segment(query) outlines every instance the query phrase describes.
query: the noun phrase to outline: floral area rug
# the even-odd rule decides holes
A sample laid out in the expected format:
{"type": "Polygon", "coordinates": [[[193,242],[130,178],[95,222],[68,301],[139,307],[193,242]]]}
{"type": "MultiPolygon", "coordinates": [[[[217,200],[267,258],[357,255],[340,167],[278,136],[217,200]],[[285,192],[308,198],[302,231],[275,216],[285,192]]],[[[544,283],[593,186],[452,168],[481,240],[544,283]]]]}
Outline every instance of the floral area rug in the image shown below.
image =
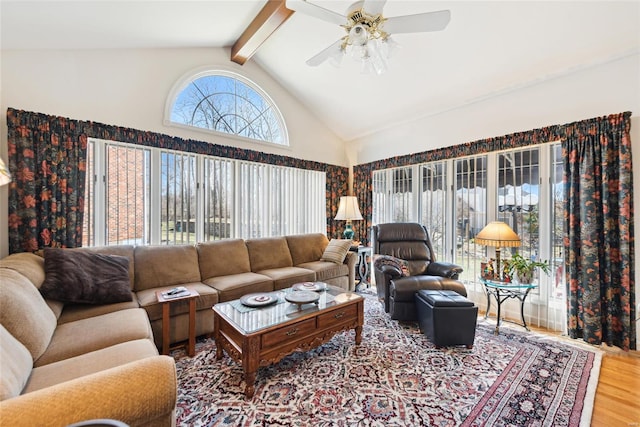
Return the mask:
{"type": "Polygon", "coordinates": [[[185,426],[544,426],[570,426],[589,425],[601,358],[600,351],[552,337],[529,333],[520,328],[501,327],[499,337],[493,334],[494,325],[486,321],[479,321],[473,349],[462,347],[436,349],[413,323],[400,323],[390,319],[374,296],[366,295],[362,345],[356,346],[353,331],[340,333],[327,343],[311,351],[292,354],[273,366],[260,368],[257,374],[255,396],[245,400],[241,367],[226,354],[219,362],[215,358],[215,342],[211,339],[197,342],[196,356],[190,359],[180,350],[175,351],[178,379],[177,424],[185,426]]]}

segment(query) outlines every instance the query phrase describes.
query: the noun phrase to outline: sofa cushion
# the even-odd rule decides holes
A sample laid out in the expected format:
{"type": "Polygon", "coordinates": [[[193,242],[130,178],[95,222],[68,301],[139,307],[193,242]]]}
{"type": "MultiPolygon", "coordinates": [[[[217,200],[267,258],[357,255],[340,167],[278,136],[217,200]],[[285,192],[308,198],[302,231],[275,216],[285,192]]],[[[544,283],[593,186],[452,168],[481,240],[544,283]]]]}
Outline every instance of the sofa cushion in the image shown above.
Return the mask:
{"type": "Polygon", "coordinates": [[[258,273],[270,277],[273,281],[274,289],[277,290],[288,288],[297,283],[316,280],[316,276],[314,271],[298,267],[288,267],[284,268],[278,268],[258,271],[258,273]]]}
{"type": "Polygon", "coordinates": [[[269,292],[274,290],[273,282],[270,277],[252,272],[210,278],[205,280],[204,283],[216,289],[219,294],[219,302],[223,302],[237,299],[246,294],[256,292],[269,292]]]}
{"type": "Polygon", "coordinates": [[[36,255],[32,253],[25,252],[10,255],[0,260],[0,268],[8,268],[18,272],[27,278],[39,289],[45,279],[44,260],[41,256],[36,255]]]}
{"type": "Polygon", "coordinates": [[[248,249],[250,259],[251,271],[256,272],[263,270],[273,269],[283,267],[289,267],[293,266],[291,255],[285,237],[275,237],[273,238],[267,238],[251,239],[246,241],[246,245],[248,249]]]}
{"type": "Polygon", "coordinates": [[[201,281],[197,251],[194,245],[171,245],[159,246],[136,246],[134,252],[136,268],[134,291],[163,287],[168,287],[201,281]]]}
{"type": "Polygon", "coordinates": [[[121,310],[135,308],[139,308],[138,300],[134,292],[132,295],[132,301],[110,304],[95,305],[89,304],[66,304],[62,313],[58,320],[58,324],[61,324],[83,319],[121,310]]]}
{"type": "MultiPolygon", "coordinates": [[[[157,301],[156,291],[166,291],[171,289],[171,287],[163,287],[161,288],[142,290],[137,293],[137,297],[141,307],[145,309],[150,320],[162,319],[162,304],[157,301]]],[[[202,283],[189,283],[181,285],[194,289],[200,294],[196,299],[196,310],[202,310],[209,309],[218,302],[218,292],[214,289],[202,283]]],[[[170,315],[173,316],[180,314],[189,312],[189,300],[181,300],[170,303],[170,315]]]]}
{"type": "Polygon", "coordinates": [[[123,310],[59,325],[56,329],[48,348],[35,362],[34,366],[41,366],[121,343],[138,339],[150,339],[152,335],[148,317],[144,309],[139,308],[123,310]]]}
{"type": "Polygon", "coordinates": [[[20,395],[26,384],[32,370],[33,360],[27,348],[10,334],[1,324],[0,327],[0,401],[20,395]]]}
{"type": "MultiPolygon", "coordinates": [[[[45,279],[44,261],[44,257],[31,253],[24,252],[10,255],[0,260],[0,268],[8,268],[16,271],[24,276],[32,282],[35,287],[39,289],[45,279]]],[[[54,313],[56,317],[59,317],[62,311],[64,304],[60,301],[53,300],[45,298],[46,303],[54,313]]]]}
{"type": "Polygon", "coordinates": [[[131,288],[133,291],[134,279],[135,279],[134,274],[135,270],[134,245],[111,245],[109,246],[87,247],[69,249],[75,251],[82,251],[96,253],[106,255],[114,255],[126,257],[129,261],[129,277],[131,288]]]}
{"type": "Polygon", "coordinates": [[[46,278],[39,291],[47,298],[65,302],[93,304],[107,304],[128,301],[132,300],[128,270],[129,262],[126,257],[99,254],[86,251],[74,251],[66,249],[50,248],[45,248],[44,253],[46,278]]]}
{"type": "Polygon", "coordinates": [[[318,261],[322,257],[323,253],[329,242],[328,238],[324,234],[318,233],[310,233],[308,234],[294,235],[286,236],[287,243],[291,254],[293,265],[297,266],[303,263],[318,261]]]}
{"type": "Polygon", "coordinates": [[[349,267],[346,263],[338,264],[332,262],[322,261],[315,261],[304,263],[296,266],[298,267],[314,271],[316,275],[315,281],[323,281],[349,275],[349,267]]]}
{"type": "Polygon", "coordinates": [[[118,366],[137,360],[158,355],[158,350],[150,339],[140,339],[122,343],[42,366],[34,368],[23,392],[27,393],[50,386],[118,366]]]}
{"type": "Polygon", "coordinates": [[[0,299],[2,306],[0,313],[0,322],[10,334],[23,344],[29,351],[34,360],[40,357],[47,348],[56,327],[56,317],[38,290],[27,278],[16,271],[6,268],[0,268],[0,299]]]}
{"type": "Polygon", "coordinates": [[[353,244],[353,241],[349,239],[331,239],[324,251],[320,259],[324,261],[335,262],[333,263],[339,264],[343,263],[349,250],[353,244]]]}
{"type": "Polygon", "coordinates": [[[247,247],[242,239],[230,239],[203,243],[198,243],[196,247],[198,252],[199,265],[201,276],[203,281],[211,277],[222,276],[250,272],[251,268],[247,247]]]}

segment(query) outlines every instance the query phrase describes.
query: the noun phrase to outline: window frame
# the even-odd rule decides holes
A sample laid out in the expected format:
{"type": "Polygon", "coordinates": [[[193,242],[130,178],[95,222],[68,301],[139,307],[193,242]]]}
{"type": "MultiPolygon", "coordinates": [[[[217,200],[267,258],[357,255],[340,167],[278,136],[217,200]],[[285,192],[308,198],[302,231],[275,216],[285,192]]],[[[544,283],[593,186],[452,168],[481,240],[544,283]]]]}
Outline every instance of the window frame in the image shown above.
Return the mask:
{"type": "Polygon", "coordinates": [[[284,117],[282,113],[273,99],[261,86],[249,78],[238,73],[219,66],[206,66],[188,72],[176,81],[168,94],[165,104],[163,124],[167,126],[178,128],[190,131],[195,131],[211,135],[234,139],[255,144],[263,144],[272,147],[277,147],[290,149],[290,143],[288,131],[284,117]],[[269,104],[280,127],[283,141],[279,143],[256,139],[206,128],[188,125],[172,121],[171,116],[175,103],[179,95],[194,81],[207,76],[220,76],[232,78],[246,85],[256,92],[269,104]]]}
{"type": "MultiPolygon", "coordinates": [[[[149,213],[144,215],[145,236],[150,238],[140,244],[181,244],[230,238],[250,238],[269,237],[293,234],[318,233],[327,234],[327,191],[327,171],[317,170],[220,157],[155,147],[145,147],[135,144],[89,138],[88,143],[91,154],[86,180],[85,207],[87,213],[83,225],[83,246],[99,246],[123,244],[118,242],[108,242],[106,238],[106,212],[107,201],[105,189],[111,184],[106,178],[106,145],[146,151],[149,157],[149,177],[145,194],[148,199],[149,213]],[[161,232],[163,224],[168,225],[172,220],[161,216],[163,194],[167,194],[163,177],[163,156],[193,160],[193,167],[189,169],[193,178],[187,181],[191,188],[189,195],[192,202],[186,230],[190,230],[191,216],[195,222],[195,231],[184,233],[177,229],[175,237],[167,240],[161,232]],[[225,203],[229,210],[229,233],[219,237],[208,235],[204,228],[210,226],[206,219],[207,212],[205,208],[206,193],[219,183],[204,174],[206,161],[219,161],[229,165],[230,171],[229,179],[223,184],[231,186],[225,190],[225,203]],[[263,194],[265,203],[264,208],[259,214],[248,210],[241,199],[241,188],[248,194],[263,194]],[[242,166],[263,170],[264,175],[255,186],[251,184],[251,177],[241,172],[242,166]],[[259,233],[253,233],[244,231],[244,220],[259,223],[259,233]],[[273,188],[275,176],[285,177],[287,187],[278,191],[273,188]],[[284,195],[291,196],[283,199],[284,195]]],[[[183,191],[183,182],[171,181],[174,190],[183,191]]],[[[184,224],[185,218],[176,216],[172,221],[180,220],[184,224]]]]}
{"type": "MultiPolygon", "coordinates": [[[[463,282],[470,297],[486,308],[486,296],[483,286],[478,280],[480,263],[470,259],[463,259],[466,251],[476,254],[482,253],[483,258],[495,257],[495,248],[476,245],[471,235],[468,239],[459,235],[458,222],[458,207],[459,179],[457,166],[458,162],[469,161],[476,162],[484,158],[484,165],[482,169],[484,188],[483,204],[486,221],[499,220],[504,214],[499,212],[499,158],[507,153],[512,154],[536,150],[539,157],[537,165],[539,193],[538,203],[539,227],[536,251],[541,259],[550,260],[551,274],[539,274],[537,279],[539,286],[527,297],[525,313],[529,324],[545,325],[555,330],[563,331],[565,327],[564,303],[560,290],[564,289],[564,277],[556,272],[564,263],[552,241],[557,240],[558,212],[554,208],[558,192],[561,188],[562,182],[557,175],[560,140],[555,140],[544,143],[504,150],[500,150],[441,160],[415,163],[403,166],[379,169],[372,171],[372,225],[382,222],[393,222],[395,216],[391,214],[395,208],[392,196],[394,187],[393,176],[394,171],[412,169],[416,174],[423,166],[440,164],[444,165],[447,200],[450,204],[445,211],[442,219],[445,224],[445,250],[438,253],[438,260],[451,262],[462,265],[465,269],[459,280],[463,282]],[[462,237],[463,247],[458,247],[455,243],[462,237]]],[[[413,203],[406,204],[409,208],[408,214],[415,215],[413,207],[423,205],[423,188],[414,183],[413,203]]],[[[429,230],[429,225],[419,212],[418,222],[425,224],[429,230]]],[[[507,303],[506,310],[513,310],[512,306],[507,303]]],[[[495,299],[491,305],[495,310],[495,299]]],[[[474,224],[477,233],[478,224],[474,224]]],[[[503,256],[508,257],[506,250],[503,256]]]]}

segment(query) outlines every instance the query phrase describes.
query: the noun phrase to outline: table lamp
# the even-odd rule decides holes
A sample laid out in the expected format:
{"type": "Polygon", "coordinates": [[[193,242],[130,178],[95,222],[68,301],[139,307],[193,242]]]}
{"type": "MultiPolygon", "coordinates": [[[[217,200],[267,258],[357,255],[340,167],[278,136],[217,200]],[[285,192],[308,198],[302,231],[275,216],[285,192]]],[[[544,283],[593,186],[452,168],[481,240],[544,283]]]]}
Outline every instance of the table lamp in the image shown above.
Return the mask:
{"type": "Polygon", "coordinates": [[[521,243],[519,236],[514,232],[510,226],[503,222],[499,221],[493,221],[488,224],[476,235],[474,240],[476,244],[495,247],[496,257],[496,271],[498,275],[498,280],[502,280],[502,273],[500,269],[500,247],[519,247],[521,243]]]}
{"type": "Polygon", "coordinates": [[[362,220],[363,218],[359,209],[358,204],[357,197],[353,196],[341,196],[337,214],[335,220],[347,220],[343,235],[345,239],[353,239],[354,233],[351,223],[352,220],[362,220]]]}

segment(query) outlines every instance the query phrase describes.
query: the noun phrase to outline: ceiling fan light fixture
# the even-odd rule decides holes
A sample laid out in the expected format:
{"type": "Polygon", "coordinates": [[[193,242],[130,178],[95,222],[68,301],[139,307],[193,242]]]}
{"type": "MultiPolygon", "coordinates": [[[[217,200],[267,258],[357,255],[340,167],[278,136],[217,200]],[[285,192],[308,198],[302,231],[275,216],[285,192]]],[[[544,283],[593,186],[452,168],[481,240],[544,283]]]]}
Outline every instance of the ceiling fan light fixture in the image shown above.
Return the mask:
{"type": "Polygon", "coordinates": [[[363,24],[359,24],[354,26],[349,30],[348,43],[354,46],[361,46],[366,45],[368,41],[370,36],[367,30],[363,24]]]}
{"type": "Polygon", "coordinates": [[[361,0],[354,3],[348,8],[346,14],[342,15],[314,4],[307,0],[299,1],[287,0],[287,7],[293,10],[300,11],[324,20],[341,26],[347,34],[305,62],[311,66],[317,66],[329,59],[334,66],[339,66],[341,61],[340,57],[348,55],[362,64],[361,71],[366,74],[373,73],[380,75],[387,70],[387,61],[395,52],[400,45],[390,38],[390,34],[438,31],[444,30],[450,21],[451,13],[447,10],[386,18],[381,13],[386,0],[361,0]],[[346,25],[342,23],[346,17],[346,25]]]}
{"type": "Polygon", "coordinates": [[[367,63],[367,68],[363,67],[363,71],[366,70],[368,74],[374,73],[380,75],[387,71],[388,66],[387,62],[388,54],[388,49],[385,49],[386,42],[379,40],[374,40],[367,45],[367,58],[363,60],[363,66],[367,63]]]}

